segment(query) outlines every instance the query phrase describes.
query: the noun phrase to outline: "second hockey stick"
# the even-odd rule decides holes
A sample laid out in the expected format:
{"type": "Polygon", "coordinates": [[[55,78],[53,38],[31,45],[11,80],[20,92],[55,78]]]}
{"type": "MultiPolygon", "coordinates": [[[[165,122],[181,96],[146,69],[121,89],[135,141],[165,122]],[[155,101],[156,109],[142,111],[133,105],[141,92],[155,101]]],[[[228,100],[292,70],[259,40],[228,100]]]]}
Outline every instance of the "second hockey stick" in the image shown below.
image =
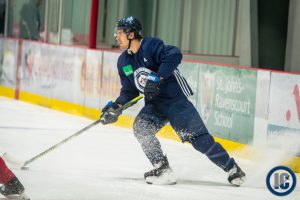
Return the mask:
{"type": "MultiPolygon", "coordinates": [[[[99,122],[100,124],[100,118],[89,125],[85,127],[73,134],[56,144],[44,151],[40,153],[28,160],[24,162],[23,166],[20,168],[23,170],[25,170],[29,168],[25,166],[27,165],[38,159],[53,150],[64,144],[73,138],[79,135],[85,131],[98,124],[99,122]]],[[[137,97],[128,102],[119,108],[117,109],[124,110],[138,102],[142,97],[143,96],[137,96],[137,97]]]]}

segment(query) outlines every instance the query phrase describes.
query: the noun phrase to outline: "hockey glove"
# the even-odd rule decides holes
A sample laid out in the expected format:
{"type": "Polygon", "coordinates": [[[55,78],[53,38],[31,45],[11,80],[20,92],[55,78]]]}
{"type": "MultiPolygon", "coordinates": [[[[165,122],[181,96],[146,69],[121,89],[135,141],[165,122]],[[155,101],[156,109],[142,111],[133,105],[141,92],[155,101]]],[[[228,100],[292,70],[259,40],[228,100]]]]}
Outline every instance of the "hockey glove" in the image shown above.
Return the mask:
{"type": "Polygon", "coordinates": [[[102,112],[100,116],[100,122],[104,125],[116,122],[119,116],[121,115],[122,111],[122,110],[118,108],[120,108],[120,104],[119,106],[116,102],[109,101],[106,105],[102,110],[102,112]]]}
{"type": "Polygon", "coordinates": [[[157,96],[159,93],[160,92],[159,87],[161,83],[160,77],[156,73],[152,72],[146,77],[147,79],[147,80],[146,84],[144,88],[144,92],[145,98],[146,100],[150,100],[157,96]]]}

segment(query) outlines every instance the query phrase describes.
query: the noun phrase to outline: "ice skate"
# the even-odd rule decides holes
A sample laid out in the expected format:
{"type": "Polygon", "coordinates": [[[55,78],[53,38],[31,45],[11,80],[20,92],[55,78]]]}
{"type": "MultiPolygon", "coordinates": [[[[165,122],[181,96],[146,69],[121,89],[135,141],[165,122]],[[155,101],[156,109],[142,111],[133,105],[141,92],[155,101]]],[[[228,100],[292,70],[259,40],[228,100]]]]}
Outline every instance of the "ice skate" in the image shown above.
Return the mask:
{"type": "Polygon", "coordinates": [[[29,198],[25,195],[24,191],[25,191],[24,187],[20,182],[17,177],[16,177],[12,179],[12,180],[5,184],[0,187],[0,193],[4,196],[9,199],[16,199],[25,200],[29,200],[29,198]]]}
{"type": "Polygon", "coordinates": [[[166,160],[165,160],[155,165],[154,169],[150,171],[145,173],[144,176],[146,183],[150,184],[167,185],[171,185],[176,184],[176,181],[173,175],[173,172],[169,165],[168,161],[166,160]]]}
{"type": "Polygon", "coordinates": [[[232,168],[233,169],[230,169],[228,177],[228,181],[233,185],[238,186],[242,185],[246,180],[246,175],[236,163],[232,168]]]}

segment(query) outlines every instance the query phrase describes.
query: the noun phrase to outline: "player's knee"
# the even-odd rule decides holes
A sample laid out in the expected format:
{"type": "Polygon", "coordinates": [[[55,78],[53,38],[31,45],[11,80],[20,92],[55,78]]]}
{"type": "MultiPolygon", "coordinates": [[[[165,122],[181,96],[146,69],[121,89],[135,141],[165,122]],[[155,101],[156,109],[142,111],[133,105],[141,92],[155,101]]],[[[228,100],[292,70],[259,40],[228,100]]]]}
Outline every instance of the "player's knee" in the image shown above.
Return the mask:
{"type": "Polygon", "coordinates": [[[202,153],[207,154],[210,149],[215,147],[212,147],[216,144],[213,137],[209,134],[203,134],[198,136],[197,136],[191,139],[190,141],[192,145],[194,148],[202,153]]]}
{"type": "Polygon", "coordinates": [[[148,125],[149,123],[144,119],[140,117],[137,117],[134,122],[133,126],[133,130],[135,137],[139,139],[139,138],[143,138],[144,137],[150,132],[149,129],[149,125],[148,125]]]}
{"type": "Polygon", "coordinates": [[[150,135],[155,135],[159,129],[151,120],[148,120],[142,117],[137,117],[134,122],[133,126],[133,130],[135,137],[139,140],[140,140],[150,135]]]}

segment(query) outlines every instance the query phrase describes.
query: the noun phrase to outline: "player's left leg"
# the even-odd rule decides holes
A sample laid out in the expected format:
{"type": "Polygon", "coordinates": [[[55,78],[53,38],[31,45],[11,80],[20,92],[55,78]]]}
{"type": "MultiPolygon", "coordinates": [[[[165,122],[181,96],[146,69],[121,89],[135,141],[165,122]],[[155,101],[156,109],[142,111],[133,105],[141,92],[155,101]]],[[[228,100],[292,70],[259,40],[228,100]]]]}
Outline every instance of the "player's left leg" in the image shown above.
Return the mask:
{"type": "Polygon", "coordinates": [[[168,159],[163,152],[159,141],[155,135],[164,125],[166,122],[166,118],[163,113],[162,113],[157,109],[157,105],[147,104],[145,106],[139,113],[135,119],[133,127],[134,134],[141,146],[145,154],[151,163],[155,168],[145,173],[144,176],[145,179],[148,184],[175,184],[176,180],[173,179],[172,174],[172,170],[169,165],[168,159]]]}
{"type": "Polygon", "coordinates": [[[171,105],[169,110],[168,117],[171,125],[182,140],[190,142],[194,148],[204,154],[214,163],[225,171],[229,173],[228,181],[235,185],[239,185],[243,182],[245,178],[245,174],[239,167],[236,163],[234,159],[230,157],[226,150],[222,146],[222,145],[215,141],[213,137],[209,133],[206,127],[196,109],[191,102],[186,99],[184,99],[176,102],[171,105]]]}

